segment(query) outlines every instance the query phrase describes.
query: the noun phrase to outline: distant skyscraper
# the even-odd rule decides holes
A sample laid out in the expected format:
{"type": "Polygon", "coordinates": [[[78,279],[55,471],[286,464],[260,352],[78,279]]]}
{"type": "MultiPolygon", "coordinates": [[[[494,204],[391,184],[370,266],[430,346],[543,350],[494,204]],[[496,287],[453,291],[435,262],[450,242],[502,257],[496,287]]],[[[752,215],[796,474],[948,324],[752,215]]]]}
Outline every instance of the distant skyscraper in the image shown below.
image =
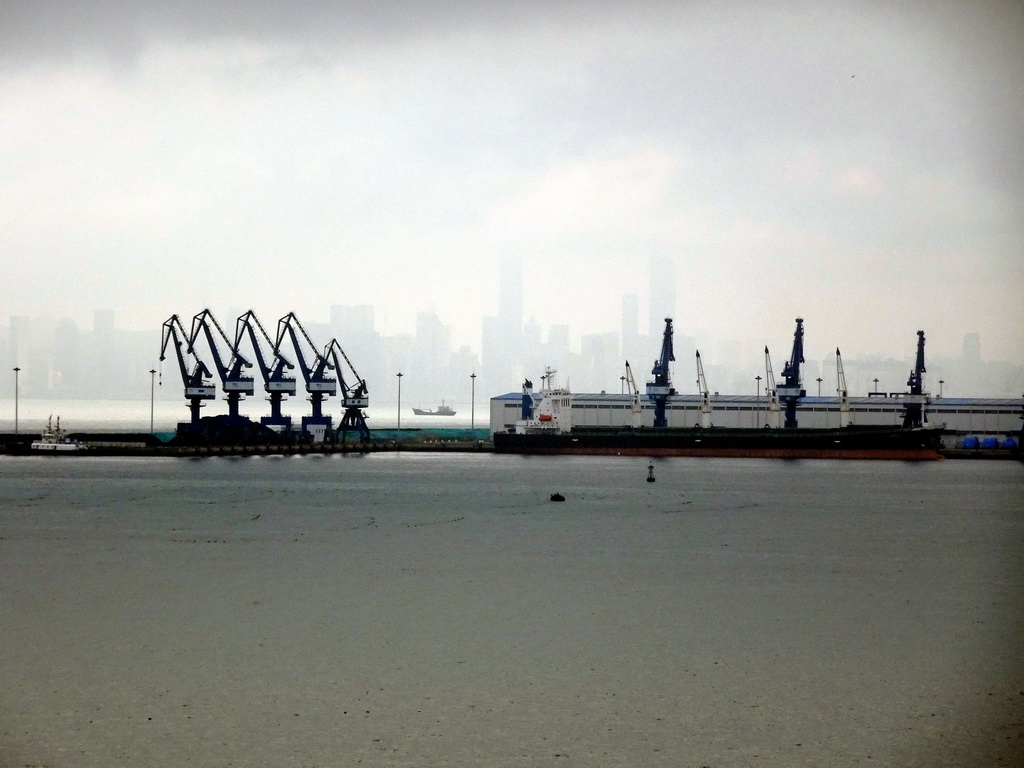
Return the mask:
{"type": "Polygon", "coordinates": [[[331,330],[339,340],[343,342],[351,338],[365,338],[372,337],[375,332],[374,308],[369,305],[348,306],[344,305],[331,305],[330,310],[330,322],[331,330]]]}
{"type": "Polygon", "coordinates": [[[523,322],[523,273],[521,259],[517,257],[507,256],[502,258],[500,269],[499,304],[499,318],[503,326],[510,332],[517,334],[521,333],[523,322]]]}
{"type": "Polygon", "coordinates": [[[115,328],[115,311],[107,309],[96,309],[94,312],[93,329],[96,334],[112,334],[115,328]]]}
{"type": "Polygon", "coordinates": [[[634,365],[640,362],[638,356],[640,352],[639,335],[639,300],[637,294],[627,294],[622,297],[621,338],[621,353],[624,360],[634,360],[634,365]]]}
{"type": "Polygon", "coordinates": [[[416,318],[416,337],[414,347],[414,364],[425,379],[438,378],[447,365],[450,352],[450,332],[434,311],[418,312],[416,318]]]}
{"type": "Polygon", "coordinates": [[[675,272],[674,265],[671,259],[667,257],[652,257],[650,263],[649,283],[650,287],[649,300],[649,332],[652,339],[660,339],[663,333],[665,324],[665,318],[674,318],[676,297],[675,292],[675,272]]]}
{"type": "Polygon", "coordinates": [[[500,265],[498,313],[497,318],[484,318],[483,329],[482,364],[495,381],[509,382],[517,380],[522,374],[524,360],[523,339],[523,275],[521,259],[517,256],[504,256],[500,265]]]}
{"type": "Polygon", "coordinates": [[[965,335],[963,345],[963,357],[965,362],[972,363],[980,362],[981,358],[981,350],[980,335],[977,333],[969,333],[965,335]]]}
{"type": "Polygon", "coordinates": [[[8,348],[10,352],[9,357],[9,365],[25,367],[29,360],[30,334],[30,322],[28,316],[10,316],[8,348]]]}

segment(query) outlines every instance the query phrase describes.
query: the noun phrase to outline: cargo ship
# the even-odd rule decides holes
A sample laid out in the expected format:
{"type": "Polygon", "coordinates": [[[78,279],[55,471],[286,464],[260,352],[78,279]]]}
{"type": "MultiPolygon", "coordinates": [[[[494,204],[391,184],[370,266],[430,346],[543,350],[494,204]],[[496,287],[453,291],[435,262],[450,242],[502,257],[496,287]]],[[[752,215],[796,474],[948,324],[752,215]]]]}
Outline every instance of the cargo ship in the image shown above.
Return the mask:
{"type": "Polygon", "coordinates": [[[796,422],[796,402],[806,394],[800,387],[799,366],[802,360],[802,320],[798,318],[792,355],[783,372],[784,381],[775,384],[766,348],[768,389],[767,422],[764,427],[714,427],[711,422],[712,408],[698,351],[697,356],[698,383],[702,396],[701,422],[691,427],[669,426],[665,406],[675,393],[668,376],[668,364],[673,357],[671,319],[667,319],[662,352],[653,369],[654,380],[647,384],[647,409],[640,397],[627,361],[625,378],[632,396],[630,424],[597,426],[572,424],[573,396],[568,389],[550,387],[554,371],[547,369],[544,379],[550,384],[534,395],[529,379],[523,384],[522,417],[509,428],[492,433],[495,452],[526,454],[548,454],[806,459],[818,458],[847,459],[928,460],[941,459],[943,426],[928,424],[923,411],[927,397],[922,391],[924,334],[919,332],[917,367],[911,375],[911,391],[906,398],[906,415],[902,425],[878,426],[849,424],[849,407],[838,349],[837,358],[842,406],[840,426],[825,428],[799,428],[796,422]],[[653,411],[653,425],[645,423],[644,412],[653,411]]]}
{"type": "Polygon", "coordinates": [[[415,408],[412,409],[415,415],[422,416],[452,416],[456,415],[456,411],[442,401],[436,410],[415,408]]]}
{"type": "Polygon", "coordinates": [[[635,428],[576,427],[564,432],[554,429],[543,432],[499,432],[492,435],[495,452],[542,455],[595,455],[709,457],[735,458],[932,460],[940,458],[941,428],[863,427],[849,426],[844,428],[811,429],[662,428],[647,427],[635,428]]]}

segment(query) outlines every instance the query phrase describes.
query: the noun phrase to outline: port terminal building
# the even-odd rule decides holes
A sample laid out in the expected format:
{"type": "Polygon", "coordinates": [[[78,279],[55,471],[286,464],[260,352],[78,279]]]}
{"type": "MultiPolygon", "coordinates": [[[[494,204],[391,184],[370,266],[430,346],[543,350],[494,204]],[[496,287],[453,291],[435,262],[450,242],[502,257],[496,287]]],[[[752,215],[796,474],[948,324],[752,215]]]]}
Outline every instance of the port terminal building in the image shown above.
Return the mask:
{"type": "MultiPolygon", "coordinates": [[[[1009,439],[1020,442],[1024,409],[1024,399],[951,398],[929,398],[924,407],[925,420],[932,425],[945,424],[944,447],[957,448],[971,444],[971,439],[993,441],[1001,447],[1009,439]]],[[[576,426],[626,427],[632,423],[633,396],[629,394],[575,394],[571,396],[571,425],[576,426]]],[[[716,395],[711,396],[711,424],[715,427],[743,428],[764,427],[771,423],[767,398],[750,395],[716,395]]],[[[905,403],[902,393],[880,393],[869,397],[848,397],[850,424],[866,426],[897,426],[903,423],[905,403]]],[[[808,396],[801,398],[797,408],[798,428],[836,428],[840,427],[841,405],[839,396],[808,396]]],[[[701,396],[697,394],[681,394],[668,397],[666,412],[669,428],[695,427],[701,424],[701,396]]],[[[522,393],[512,392],[490,399],[490,429],[492,433],[510,430],[522,416],[522,393]]],[[[641,425],[653,428],[654,403],[641,393],[641,425]]],[[[535,404],[539,403],[543,393],[538,391],[533,394],[535,404]]]]}

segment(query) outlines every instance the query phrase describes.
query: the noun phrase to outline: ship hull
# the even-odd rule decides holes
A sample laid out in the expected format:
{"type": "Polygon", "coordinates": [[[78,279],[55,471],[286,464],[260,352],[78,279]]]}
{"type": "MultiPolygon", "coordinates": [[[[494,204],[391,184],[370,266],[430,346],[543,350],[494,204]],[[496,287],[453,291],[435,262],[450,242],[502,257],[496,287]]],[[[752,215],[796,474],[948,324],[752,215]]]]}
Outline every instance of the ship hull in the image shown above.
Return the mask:
{"type": "Polygon", "coordinates": [[[938,429],[862,428],[851,427],[840,429],[767,429],[763,430],[715,428],[669,429],[621,429],[579,428],[567,433],[495,433],[493,437],[495,452],[542,455],[600,455],[706,457],[735,458],[923,460],[938,460],[942,430],[938,429]]]}
{"type": "Polygon", "coordinates": [[[30,447],[30,451],[36,454],[49,455],[65,455],[81,453],[87,450],[86,446],[74,443],[47,443],[33,442],[30,447]]]}

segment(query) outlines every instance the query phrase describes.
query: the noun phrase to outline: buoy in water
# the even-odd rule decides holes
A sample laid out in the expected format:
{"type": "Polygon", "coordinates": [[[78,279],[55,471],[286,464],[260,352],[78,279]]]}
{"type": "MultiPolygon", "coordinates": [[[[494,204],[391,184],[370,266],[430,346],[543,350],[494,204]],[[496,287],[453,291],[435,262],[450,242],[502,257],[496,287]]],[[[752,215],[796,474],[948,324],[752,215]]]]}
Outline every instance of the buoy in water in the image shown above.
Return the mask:
{"type": "Polygon", "coordinates": [[[656,480],[653,473],[654,469],[653,464],[649,464],[648,469],[648,474],[647,479],[646,477],[647,482],[655,482],[656,480]]]}
{"type": "Polygon", "coordinates": [[[550,500],[554,502],[565,502],[565,497],[560,493],[554,493],[550,495],[550,500]]]}

